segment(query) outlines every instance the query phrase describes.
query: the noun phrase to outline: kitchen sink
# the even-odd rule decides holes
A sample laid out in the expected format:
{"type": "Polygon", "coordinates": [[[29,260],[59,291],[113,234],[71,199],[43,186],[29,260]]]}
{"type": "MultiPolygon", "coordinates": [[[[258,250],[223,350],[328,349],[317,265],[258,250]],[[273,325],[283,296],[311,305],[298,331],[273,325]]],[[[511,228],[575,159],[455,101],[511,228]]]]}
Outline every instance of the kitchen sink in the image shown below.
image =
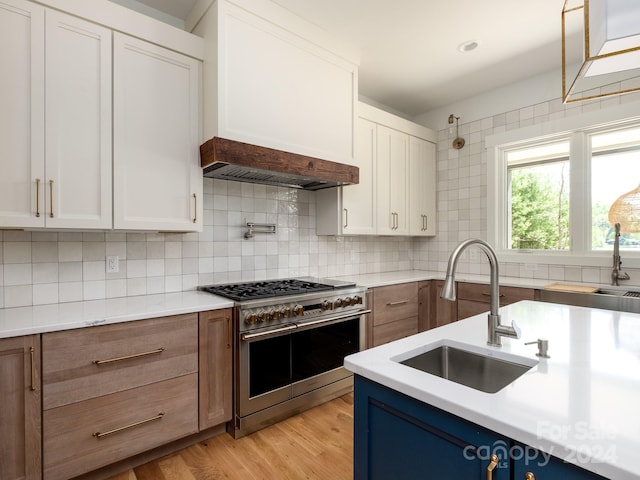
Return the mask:
{"type": "Polygon", "coordinates": [[[608,288],[601,288],[591,293],[560,291],[541,289],[539,296],[540,301],[604,309],[636,313],[640,313],[640,290],[621,287],[612,287],[608,288]]]}
{"type": "Polygon", "coordinates": [[[537,364],[536,360],[508,355],[496,356],[494,351],[481,349],[476,347],[450,342],[435,347],[422,353],[399,361],[399,363],[471,388],[488,393],[495,393],[510,384],[537,364]],[[469,348],[476,350],[472,352],[469,348]]]}

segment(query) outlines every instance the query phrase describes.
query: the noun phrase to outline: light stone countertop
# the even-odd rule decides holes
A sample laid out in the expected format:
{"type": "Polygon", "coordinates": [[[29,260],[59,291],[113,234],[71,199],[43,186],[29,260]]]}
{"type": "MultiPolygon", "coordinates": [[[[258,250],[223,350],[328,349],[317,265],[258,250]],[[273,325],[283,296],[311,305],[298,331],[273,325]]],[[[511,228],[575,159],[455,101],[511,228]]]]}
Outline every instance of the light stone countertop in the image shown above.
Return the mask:
{"type": "Polygon", "coordinates": [[[115,298],[110,299],[63,303],[47,305],[0,309],[0,338],[12,337],[122,322],[226,308],[233,307],[234,302],[205,292],[195,291],[115,298]]]}
{"type": "Polygon", "coordinates": [[[503,338],[501,348],[487,347],[487,315],[482,314],[351,355],[345,359],[345,366],[355,373],[491,430],[609,478],[624,479],[640,479],[638,472],[638,448],[640,444],[640,416],[637,409],[640,404],[640,314],[528,301],[522,301],[500,309],[503,325],[515,320],[522,331],[522,339],[503,338]],[[446,340],[461,342],[496,356],[513,354],[539,363],[498,393],[488,394],[403,365],[399,361],[431,349],[446,340]],[[549,339],[549,360],[536,357],[536,345],[525,346],[524,341],[533,341],[539,338],[549,339]]]}

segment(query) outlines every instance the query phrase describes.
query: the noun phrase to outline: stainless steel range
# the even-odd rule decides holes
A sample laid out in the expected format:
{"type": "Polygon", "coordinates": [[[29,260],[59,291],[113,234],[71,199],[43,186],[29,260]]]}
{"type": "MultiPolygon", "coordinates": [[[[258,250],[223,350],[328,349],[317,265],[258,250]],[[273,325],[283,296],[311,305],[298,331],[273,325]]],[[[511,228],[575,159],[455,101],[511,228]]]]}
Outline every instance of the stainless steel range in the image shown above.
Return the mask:
{"type": "Polygon", "coordinates": [[[235,343],[234,362],[234,420],[228,431],[238,438],[304,410],[352,391],[354,376],[343,367],[343,358],[364,348],[366,303],[364,289],[352,283],[312,278],[302,278],[199,287],[202,290],[234,300],[235,343]]]}

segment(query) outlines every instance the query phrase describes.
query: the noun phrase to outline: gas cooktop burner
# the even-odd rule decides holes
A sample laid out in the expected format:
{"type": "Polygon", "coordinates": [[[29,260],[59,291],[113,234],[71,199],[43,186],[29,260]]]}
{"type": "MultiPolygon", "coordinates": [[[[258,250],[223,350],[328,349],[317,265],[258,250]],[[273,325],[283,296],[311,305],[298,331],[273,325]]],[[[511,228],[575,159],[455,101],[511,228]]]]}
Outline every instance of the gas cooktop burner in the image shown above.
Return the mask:
{"type": "Polygon", "coordinates": [[[324,283],[309,281],[302,279],[283,279],[279,280],[241,283],[236,284],[214,285],[199,287],[199,289],[205,291],[237,301],[260,299],[281,296],[303,294],[331,290],[341,287],[351,286],[353,284],[340,284],[324,283]]]}

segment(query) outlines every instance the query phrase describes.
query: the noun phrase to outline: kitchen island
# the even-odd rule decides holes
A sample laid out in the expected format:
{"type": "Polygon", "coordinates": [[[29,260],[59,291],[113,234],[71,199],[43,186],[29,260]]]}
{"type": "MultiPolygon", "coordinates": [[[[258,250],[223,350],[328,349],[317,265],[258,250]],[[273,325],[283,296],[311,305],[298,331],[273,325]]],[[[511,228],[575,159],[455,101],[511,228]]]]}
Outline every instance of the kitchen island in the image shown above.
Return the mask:
{"type": "MultiPolygon", "coordinates": [[[[486,347],[487,329],[486,313],[352,355],[345,359],[345,366],[356,374],[355,427],[355,478],[378,478],[380,465],[395,473],[394,478],[430,478],[437,471],[444,472],[444,478],[459,478],[457,466],[464,472],[479,468],[486,472],[493,451],[500,453],[493,478],[524,478],[529,471],[541,478],[596,478],[639,479],[637,454],[640,443],[640,416],[636,413],[640,400],[640,315],[604,310],[527,301],[501,308],[502,324],[509,324],[514,319],[523,332],[520,339],[503,338],[502,348],[486,347]],[[444,341],[460,343],[489,356],[515,356],[534,366],[513,382],[495,393],[485,393],[402,364],[403,360],[432,349],[444,341]],[[549,359],[536,357],[537,346],[524,344],[539,338],[549,339],[549,359]]],[[[475,474],[470,478],[484,478],[485,473],[475,474]]]]}

